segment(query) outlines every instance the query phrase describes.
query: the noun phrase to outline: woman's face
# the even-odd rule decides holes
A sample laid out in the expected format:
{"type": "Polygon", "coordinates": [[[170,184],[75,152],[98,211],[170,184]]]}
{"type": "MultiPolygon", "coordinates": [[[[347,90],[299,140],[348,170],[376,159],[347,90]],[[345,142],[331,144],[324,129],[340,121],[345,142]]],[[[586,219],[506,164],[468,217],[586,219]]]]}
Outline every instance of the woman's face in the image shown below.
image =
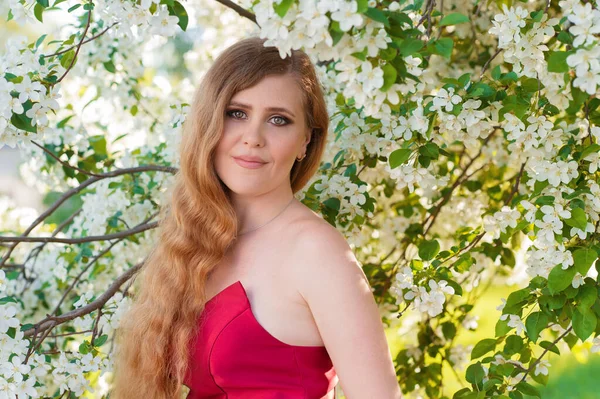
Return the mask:
{"type": "Polygon", "coordinates": [[[236,93],[225,110],[224,121],[224,130],[216,151],[215,162],[216,172],[220,178],[234,193],[258,195],[270,191],[283,184],[290,185],[289,175],[296,158],[306,153],[306,146],[310,140],[310,130],[305,123],[305,113],[302,103],[302,92],[291,75],[273,75],[266,77],[254,86],[236,93]],[[250,164],[234,159],[238,157],[259,157],[263,163],[250,164]]]}

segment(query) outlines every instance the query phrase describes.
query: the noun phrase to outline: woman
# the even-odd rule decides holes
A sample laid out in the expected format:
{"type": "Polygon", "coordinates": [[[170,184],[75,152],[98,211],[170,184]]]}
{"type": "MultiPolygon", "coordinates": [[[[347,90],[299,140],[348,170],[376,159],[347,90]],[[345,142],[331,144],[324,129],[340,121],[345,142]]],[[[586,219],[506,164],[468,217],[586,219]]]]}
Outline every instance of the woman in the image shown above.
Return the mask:
{"type": "Polygon", "coordinates": [[[397,398],[401,395],[379,313],[367,280],[341,233],[293,197],[317,171],[325,145],[329,121],[325,101],[312,63],[305,53],[295,50],[290,57],[281,60],[277,48],[265,47],[262,39],[252,38],[240,41],[223,52],[204,77],[186,120],[181,149],[181,167],[175,182],[168,210],[161,217],[159,243],[144,265],[140,290],[128,314],[124,316],[117,343],[112,399],[181,398],[183,384],[190,388],[189,399],[210,398],[255,398],[268,399],[333,398],[338,379],[348,399],[397,398]]]}

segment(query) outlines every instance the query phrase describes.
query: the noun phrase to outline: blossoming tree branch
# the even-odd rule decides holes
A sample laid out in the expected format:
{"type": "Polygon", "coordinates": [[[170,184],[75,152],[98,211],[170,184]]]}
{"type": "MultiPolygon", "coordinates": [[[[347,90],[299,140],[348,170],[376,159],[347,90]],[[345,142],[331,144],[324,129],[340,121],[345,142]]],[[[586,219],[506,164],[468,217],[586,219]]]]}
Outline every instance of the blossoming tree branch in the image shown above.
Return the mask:
{"type": "Polygon", "coordinates": [[[521,398],[523,394],[540,396],[538,386],[549,379],[548,353],[561,354],[579,344],[600,352],[599,242],[600,204],[600,98],[600,4],[575,0],[516,2],[509,0],[422,1],[262,0],[233,2],[226,0],[7,0],[0,5],[0,15],[15,26],[45,27],[59,14],[71,19],[32,41],[21,35],[10,35],[0,62],[0,144],[19,148],[26,156],[20,175],[50,200],[47,210],[38,215],[5,200],[0,201],[0,391],[4,398],[106,397],[110,383],[113,336],[134,289],[134,281],[156,239],[157,214],[178,167],[177,148],[192,89],[219,51],[239,38],[259,34],[284,57],[293,49],[303,49],[315,61],[328,101],[331,120],[329,144],[319,172],[298,197],[346,235],[369,278],[386,327],[404,332],[406,343],[394,357],[399,384],[408,396],[471,398],[521,398]],[[494,334],[469,347],[455,343],[460,331],[478,329],[473,307],[491,285],[519,282],[500,306],[494,334]],[[456,377],[464,386],[451,393],[444,382],[456,377]],[[71,214],[56,217],[65,208],[71,214]]]}

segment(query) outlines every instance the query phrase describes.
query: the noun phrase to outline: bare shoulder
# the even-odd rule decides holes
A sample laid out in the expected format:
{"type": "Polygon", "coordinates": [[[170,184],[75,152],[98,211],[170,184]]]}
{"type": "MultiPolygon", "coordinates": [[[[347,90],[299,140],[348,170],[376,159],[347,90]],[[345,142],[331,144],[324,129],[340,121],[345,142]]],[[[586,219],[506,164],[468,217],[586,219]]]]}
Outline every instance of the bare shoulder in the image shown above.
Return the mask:
{"type": "Polygon", "coordinates": [[[342,233],[319,216],[315,214],[315,216],[304,218],[298,229],[296,242],[294,246],[296,259],[300,263],[299,270],[302,277],[312,280],[311,276],[317,273],[324,278],[331,278],[338,280],[358,275],[362,279],[368,282],[358,261],[355,256],[351,247],[342,233]]]}
{"type": "Polygon", "coordinates": [[[342,233],[322,219],[318,220],[308,218],[299,224],[293,252],[294,282],[309,308],[339,377],[342,388],[348,397],[363,398],[371,397],[384,398],[400,398],[400,392],[379,312],[368,281],[350,246],[342,233]]]}

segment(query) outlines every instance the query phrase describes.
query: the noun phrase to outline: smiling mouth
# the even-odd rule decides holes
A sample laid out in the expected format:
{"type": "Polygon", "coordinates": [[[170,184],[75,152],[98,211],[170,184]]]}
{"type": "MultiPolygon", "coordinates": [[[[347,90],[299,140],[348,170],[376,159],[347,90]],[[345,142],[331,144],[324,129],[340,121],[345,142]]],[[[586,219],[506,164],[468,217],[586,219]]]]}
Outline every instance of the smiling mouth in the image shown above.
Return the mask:
{"type": "Polygon", "coordinates": [[[261,167],[265,165],[267,163],[260,162],[248,161],[238,158],[233,157],[234,161],[239,165],[247,169],[256,169],[261,167]]]}

